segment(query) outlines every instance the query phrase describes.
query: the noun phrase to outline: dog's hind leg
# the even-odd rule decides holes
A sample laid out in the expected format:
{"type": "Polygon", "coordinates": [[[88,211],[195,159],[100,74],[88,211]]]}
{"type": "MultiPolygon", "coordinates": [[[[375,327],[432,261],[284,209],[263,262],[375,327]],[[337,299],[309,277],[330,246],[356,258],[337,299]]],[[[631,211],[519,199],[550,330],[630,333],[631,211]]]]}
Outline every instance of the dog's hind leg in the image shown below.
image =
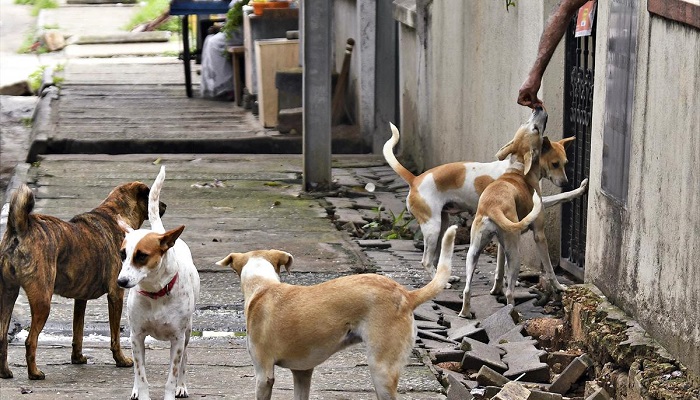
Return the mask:
{"type": "Polygon", "coordinates": [[[503,295],[503,282],[505,265],[505,256],[503,246],[499,243],[498,247],[497,256],[497,266],[495,278],[494,285],[490,292],[491,295],[503,295]]]}
{"type": "Polygon", "coordinates": [[[147,380],[145,368],[145,340],[146,334],[135,334],[132,326],[131,336],[132,352],[134,360],[134,383],[131,396],[131,400],[150,400],[148,380],[147,380]]]}
{"type": "Polygon", "coordinates": [[[8,333],[11,316],[14,305],[19,293],[19,286],[9,286],[7,282],[2,282],[0,277],[0,281],[3,285],[0,297],[0,378],[6,379],[13,378],[13,374],[9,368],[8,361],[8,333]]]}
{"type": "Polygon", "coordinates": [[[362,338],[366,344],[369,369],[378,400],[393,400],[397,398],[398,383],[401,371],[406,363],[415,339],[414,334],[414,323],[412,313],[403,314],[399,313],[389,317],[376,315],[376,321],[384,321],[366,328],[367,336],[362,338]]]}
{"type": "Polygon", "coordinates": [[[432,218],[420,226],[424,237],[424,245],[422,261],[422,265],[430,274],[431,278],[434,277],[436,270],[434,260],[437,260],[439,250],[438,248],[438,244],[440,237],[441,221],[436,218],[432,218]]]}
{"type": "Polygon", "coordinates": [[[493,234],[491,227],[487,226],[488,222],[484,219],[478,217],[472,224],[471,233],[471,240],[466,259],[466,272],[465,287],[463,291],[463,304],[459,316],[465,318],[475,318],[474,314],[470,309],[471,284],[476,266],[480,255],[484,248],[489,242],[493,234]]]}
{"type": "Polygon", "coordinates": [[[124,290],[119,288],[110,288],[108,294],[108,308],[109,314],[110,336],[111,339],[110,346],[117,367],[131,367],[133,364],[133,360],[123,354],[120,343],[120,322],[122,314],[123,306],[124,290]]]}
{"type": "Polygon", "coordinates": [[[75,299],[73,321],[73,336],[71,360],[71,364],[85,364],[87,361],[86,357],[83,355],[82,350],[84,330],[84,319],[87,302],[86,300],[75,299]]]}
{"type": "Polygon", "coordinates": [[[40,280],[31,280],[24,288],[29,301],[31,314],[31,324],[28,336],[25,342],[28,376],[30,380],[41,380],[45,379],[44,373],[36,367],[36,353],[38,337],[44,326],[49,315],[52,290],[47,290],[47,288],[53,288],[53,282],[47,282],[40,280]]]}
{"type": "Polygon", "coordinates": [[[256,390],[256,400],[270,400],[275,379],[274,374],[274,366],[271,362],[270,365],[266,366],[260,365],[255,364],[256,390]]]}
{"type": "Polygon", "coordinates": [[[291,370],[293,376],[294,388],[294,400],[308,400],[310,395],[311,377],[312,379],[313,369],[307,370],[291,370]]]}
{"type": "Polygon", "coordinates": [[[505,292],[505,296],[508,304],[514,304],[514,296],[515,288],[520,268],[520,255],[519,250],[520,232],[504,234],[503,235],[500,245],[504,247],[507,266],[507,270],[505,273],[505,283],[506,287],[505,292]]]}

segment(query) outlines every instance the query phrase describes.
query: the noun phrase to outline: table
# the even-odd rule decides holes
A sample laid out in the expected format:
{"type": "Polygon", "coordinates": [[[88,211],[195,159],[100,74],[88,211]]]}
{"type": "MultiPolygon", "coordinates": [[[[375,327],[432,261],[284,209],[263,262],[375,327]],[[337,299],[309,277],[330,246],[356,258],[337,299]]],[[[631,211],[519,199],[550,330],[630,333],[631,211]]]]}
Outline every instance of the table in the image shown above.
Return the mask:
{"type": "Polygon", "coordinates": [[[184,65],[186,93],[188,97],[192,98],[191,57],[189,43],[189,26],[188,15],[218,14],[226,14],[229,9],[229,0],[172,0],[170,4],[170,15],[177,16],[182,16],[183,61],[184,65]]]}

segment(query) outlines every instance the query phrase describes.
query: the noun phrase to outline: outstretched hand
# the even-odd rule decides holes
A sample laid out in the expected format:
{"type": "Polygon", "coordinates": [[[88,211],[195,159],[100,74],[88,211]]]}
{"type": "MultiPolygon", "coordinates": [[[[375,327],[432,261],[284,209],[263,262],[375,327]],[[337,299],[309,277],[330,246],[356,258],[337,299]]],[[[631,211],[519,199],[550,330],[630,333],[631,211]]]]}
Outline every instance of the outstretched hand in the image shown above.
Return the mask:
{"type": "Polygon", "coordinates": [[[533,109],[538,106],[542,106],[543,102],[537,96],[540,86],[540,82],[539,80],[528,77],[519,90],[517,102],[521,105],[529,107],[533,109]]]}

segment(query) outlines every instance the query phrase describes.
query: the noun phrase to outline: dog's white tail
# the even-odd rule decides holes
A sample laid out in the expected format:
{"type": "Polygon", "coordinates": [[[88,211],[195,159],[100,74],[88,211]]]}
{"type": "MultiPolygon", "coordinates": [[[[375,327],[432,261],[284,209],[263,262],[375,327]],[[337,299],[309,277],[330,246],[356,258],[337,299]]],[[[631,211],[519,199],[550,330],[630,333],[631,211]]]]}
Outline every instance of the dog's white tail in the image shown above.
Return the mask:
{"type": "Polygon", "coordinates": [[[383,147],[383,154],[385,159],[395,172],[410,185],[411,185],[416,176],[403,166],[396,158],[393,152],[393,148],[397,145],[400,137],[399,131],[393,123],[390,123],[392,133],[392,137],[388,140],[383,147]]]}
{"type": "Polygon", "coordinates": [[[453,250],[457,226],[453,225],[448,228],[443,236],[440,255],[436,273],[432,280],[425,287],[409,292],[409,301],[413,309],[425,302],[433,298],[445,288],[451,275],[453,250]]]}
{"type": "Polygon", "coordinates": [[[160,217],[159,208],[160,201],[159,200],[160,194],[165,178],[165,167],[161,165],[161,169],[152,186],[149,193],[148,212],[149,220],[152,231],[159,233],[166,233],[160,217]]]}
{"type": "Polygon", "coordinates": [[[506,218],[501,209],[497,209],[490,213],[487,217],[493,220],[500,228],[509,232],[521,232],[527,229],[535,220],[539,215],[542,210],[542,200],[537,191],[534,191],[532,198],[533,204],[532,210],[521,220],[517,222],[513,222],[506,218]]]}

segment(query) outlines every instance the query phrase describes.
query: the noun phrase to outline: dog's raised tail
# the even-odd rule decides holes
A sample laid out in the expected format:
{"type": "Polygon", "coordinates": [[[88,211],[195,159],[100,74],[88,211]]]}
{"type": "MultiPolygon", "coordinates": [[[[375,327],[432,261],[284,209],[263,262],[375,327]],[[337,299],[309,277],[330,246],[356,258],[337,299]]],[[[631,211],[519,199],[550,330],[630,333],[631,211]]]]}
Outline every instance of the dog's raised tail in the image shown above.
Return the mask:
{"type": "Polygon", "coordinates": [[[510,232],[522,232],[528,228],[535,220],[539,215],[542,210],[542,200],[537,191],[534,191],[532,196],[533,206],[532,210],[521,220],[517,222],[513,222],[504,216],[502,210],[498,209],[495,212],[488,215],[500,228],[510,232]]]}
{"type": "Polygon", "coordinates": [[[398,161],[393,152],[394,147],[398,144],[400,135],[398,128],[392,123],[390,123],[392,134],[391,138],[383,145],[383,154],[386,161],[398,175],[410,185],[416,176],[407,169],[398,161]]]}
{"type": "Polygon", "coordinates": [[[454,244],[457,226],[453,225],[448,228],[443,236],[440,255],[436,272],[432,280],[425,287],[409,292],[411,305],[414,309],[421,304],[433,298],[441,292],[447,285],[451,275],[454,244]]]}
{"type": "Polygon", "coordinates": [[[32,191],[27,185],[22,184],[13,193],[10,201],[8,214],[7,217],[7,229],[8,233],[20,236],[24,234],[28,229],[29,223],[29,215],[32,211],[35,204],[35,199],[32,191]]]}
{"type": "Polygon", "coordinates": [[[150,189],[148,207],[148,215],[150,224],[153,231],[160,233],[165,233],[165,230],[161,220],[159,210],[160,199],[160,194],[165,178],[165,166],[161,166],[160,171],[150,189]]]}

